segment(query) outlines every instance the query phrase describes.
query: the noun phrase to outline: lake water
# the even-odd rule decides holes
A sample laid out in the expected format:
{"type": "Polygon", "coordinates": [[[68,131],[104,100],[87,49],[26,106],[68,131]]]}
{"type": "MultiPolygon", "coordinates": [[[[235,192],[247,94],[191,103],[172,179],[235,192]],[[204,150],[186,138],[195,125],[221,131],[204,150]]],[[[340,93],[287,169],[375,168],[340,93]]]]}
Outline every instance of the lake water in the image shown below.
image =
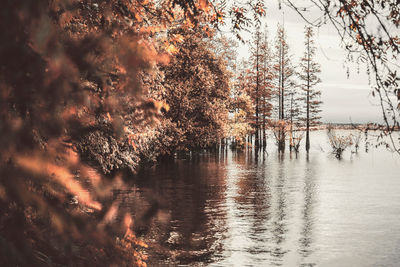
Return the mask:
{"type": "Polygon", "coordinates": [[[278,155],[271,140],[266,154],[260,154],[257,158],[253,151],[238,152],[229,150],[219,154],[206,153],[193,156],[189,159],[162,164],[140,174],[141,182],[137,190],[143,194],[157,199],[160,211],[146,236],[156,244],[150,251],[150,266],[351,266],[400,266],[400,156],[382,148],[374,148],[375,137],[369,137],[368,154],[365,150],[364,135],[358,153],[351,153],[351,149],[345,152],[342,159],[338,160],[331,154],[325,131],[312,132],[311,149],[308,159],[303,149],[298,156],[287,152],[284,156],[278,155]]]}

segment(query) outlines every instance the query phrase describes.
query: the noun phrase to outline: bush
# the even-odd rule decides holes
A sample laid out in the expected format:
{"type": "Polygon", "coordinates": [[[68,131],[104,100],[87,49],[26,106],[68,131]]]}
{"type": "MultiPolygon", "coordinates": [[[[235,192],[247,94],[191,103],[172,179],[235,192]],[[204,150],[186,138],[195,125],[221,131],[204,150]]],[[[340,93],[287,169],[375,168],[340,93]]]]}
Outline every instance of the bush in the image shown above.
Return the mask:
{"type": "Polygon", "coordinates": [[[327,129],[327,133],[329,142],[333,150],[333,154],[334,154],[336,158],[341,159],[342,155],[346,148],[352,145],[352,138],[351,134],[349,135],[340,135],[336,133],[332,126],[329,125],[327,129]]]}

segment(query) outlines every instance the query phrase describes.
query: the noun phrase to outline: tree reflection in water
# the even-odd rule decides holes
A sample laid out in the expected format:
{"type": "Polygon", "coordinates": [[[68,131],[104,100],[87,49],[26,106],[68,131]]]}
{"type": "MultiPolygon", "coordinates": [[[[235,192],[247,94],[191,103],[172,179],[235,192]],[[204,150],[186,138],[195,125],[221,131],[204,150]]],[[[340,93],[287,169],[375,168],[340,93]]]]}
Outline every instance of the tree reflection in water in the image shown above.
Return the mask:
{"type": "MultiPolygon", "coordinates": [[[[223,266],[253,264],[281,265],[286,263],[285,255],[296,250],[293,239],[297,232],[299,243],[297,250],[305,258],[312,253],[311,245],[313,193],[314,188],[311,165],[303,171],[307,172],[303,187],[299,188],[297,173],[301,173],[301,164],[293,166],[293,159],[280,155],[272,155],[268,157],[256,157],[254,151],[249,150],[242,152],[225,150],[220,153],[193,155],[187,159],[160,165],[137,175],[137,184],[143,197],[157,204],[158,214],[149,225],[138,225],[137,229],[143,228],[148,238],[152,240],[150,264],[185,264],[217,262],[223,266]],[[299,218],[294,218],[300,209],[302,223],[292,223],[299,218]],[[301,208],[295,199],[303,198],[304,204],[301,208]]],[[[300,260],[298,255],[289,257],[289,262],[300,260]]],[[[126,201],[126,197],[118,196],[126,201]]]]}
{"type": "Polygon", "coordinates": [[[304,205],[302,210],[303,222],[302,228],[299,241],[299,252],[303,257],[302,262],[302,266],[311,266],[316,265],[307,261],[307,259],[311,254],[313,252],[312,247],[313,237],[313,233],[314,217],[313,212],[315,204],[316,185],[315,184],[315,166],[311,165],[308,159],[305,170],[304,181],[304,186],[303,190],[304,194],[304,205]]]}
{"type": "MultiPolygon", "coordinates": [[[[397,218],[393,212],[384,216],[373,213],[375,205],[380,205],[386,210],[398,210],[395,206],[386,203],[397,203],[399,183],[394,174],[386,173],[379,176],[378,162],[387,169],[392,168],[394,163],[371,153],[366,154],[359,152],[360,156],[352,160],[350,153],[342,161],[338,161],[329,154],[324,154],[314,151],[309,158],[302,154],[296,157],[287,153],[283,155],[271,153],[265,157],[261,156],[256,157],[254,151],[247,149],[243,152],[226,150],[221,153],[204,153],[185,159],[159,165],[138,175],[136,185],[143,198],[150,199],[159,206],[157,214],[149,224],[136,227],[145,229],[146,239],[150,239],[150,266],[186,264],[190,265],[233,266],[309,266],[329,264],[338,256],[353,250],[364,251],[365,247],[360,247],[350,239],[346,239],[348,233],[354,238],[362,237],[354,235],[360,225],[365,229],[373,229],[372,233],[383,235],[387,232],[376,231],[387,223],[385,218],[397,218]],[[373,217],[375,221],[362,222],[355,217],[343,216],[350,212],[349,205],[366,218],[373,217]],[[357,192],[365,197],[361,202],[354,190],[361,187],[369,193],[357,192]],[[375,185],[371,187],[363,182],[367,178],[375,185]],[[391,186],[380,183],[383,176],[391,186]],[[346,205],[339,199],[346,199],[346,205]],[[369,201],[368,206],[363,201],[369,201]]],[[[360,241],[369,245],[369,250],[375,249],[375,240],[364,239],[360,241]]],[[[397,256],[386,253],[389,263],[397,256]]],[[[349,262],[346,257],[343,263],[353,263],[357,261],[349,262]]],[[[381,243],[391,239],[377,240],[381,243]]]]}

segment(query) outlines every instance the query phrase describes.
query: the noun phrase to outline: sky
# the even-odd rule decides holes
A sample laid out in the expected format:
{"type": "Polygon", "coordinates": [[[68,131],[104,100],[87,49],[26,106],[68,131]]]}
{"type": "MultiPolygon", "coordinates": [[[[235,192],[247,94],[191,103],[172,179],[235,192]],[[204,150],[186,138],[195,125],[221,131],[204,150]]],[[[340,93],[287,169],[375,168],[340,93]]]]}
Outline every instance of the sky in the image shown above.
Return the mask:
{"type": "MultiPolygon", "coordinates": [[[[329,24],[324,25],[320,28],[315,30],[315,41],[317,48],[315,60],[321,64],[321,72],[320,77],[322,81],[318,86],[322,93],[321,100],[323,101],[322,108],[322,121],[336,123],[363,123],[372,122],[383,123],[382,115],[378,100],[371,95],[371,88],[368,82],[368,76],[366,73],[365,66],[361,66],[345,63],[346,53],[345,49],[341,47],[339,36],[333,26],[329,24]],[[349,69],[349,78],[346,70],[349,69]]],[[[291,55],[293,55],[293,62],[296,66],[304,52],[304,31],[305,21],[292,9],[284,5],[280,11],[278,7],[278,1],[266,1],[266,17],[262,19],[268,28],[268,33],[270,41],[274,41],[278,23],[284,23],[291,55]]],[[[241,45],[239,49],[239,58],[243,57],[248,59],[248,47],[241,45]]],[[[243,37],[248,40],[251,38],[251,34],[244,33],[243,37]]],[[[312,16],[316,14],[309,14],[312,16]]]]}

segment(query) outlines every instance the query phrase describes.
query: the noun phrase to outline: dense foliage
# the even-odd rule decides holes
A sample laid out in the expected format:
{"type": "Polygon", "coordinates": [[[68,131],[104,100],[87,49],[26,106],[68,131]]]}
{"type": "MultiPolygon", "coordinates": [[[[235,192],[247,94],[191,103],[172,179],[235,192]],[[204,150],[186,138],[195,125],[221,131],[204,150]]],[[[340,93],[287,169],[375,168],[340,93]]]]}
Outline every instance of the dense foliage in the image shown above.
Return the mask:
{"type": "MultiPolygon", "coordinates": [[[[143,211],[135,213],[135,224],[131,216],[132,212],[112,197],[113,190],[124,187],[117,170],[125,168],[135,171],[139,163],[150,161],[182,144],[176,141],[186,134],[174,129],[175,123],[161,115],[170,109],[166,103],[155,100],[157,90],[166,86],[159,68],[169,63],[177,52],[180,36],[169,36],[168,31],[177,25],[184,30],[195,28],[211,36],[211,27],[216,27],[230,16],[236,33],[248,24],[249,16],[263,15],[264,11],[261,4],[244,9],[237,6],[227,7],[204,0],[196,1],[104,1],[100,0],[84,1],[65,0],[49,1],[5,0],[0,13],[0,70],[0,136],[1,159],[0,166],[0,216],[1,266],[60,265],[144,265],[145,255],[139,252],[146,245],[137,238],[132,230],[134,225],[140,222],[143,211]],[[101,172],[113,174],[106,180],[101,172]]],[[[211,133],[198,138],[201,145],[222,134],[221,125],[216,123],[217,134],[211,133]]],[[[221,79],[214,84],[226,90],[224,74],[220,74],[221,79]]],[[[218,62],[209,62],[209,68],[218,71],[218,62]]],[[[213,58],[207,49],[201,49],[199,54],[213,58]]],[[[226,93],[218,91],[218,98],[226,99],[226,93]]],[[[215,115],[210,113],[206,118],[210,123],[215,115]]],[[[215,101],[216,107],[222,103],[215,101]]]]}
{"type": "Polygon", "coordinates": [[[191,31],[182,33],[184,40],[178,47],[179,50],[171,62],[171,67],[164,68],[164,91],[160,92],[160,98],[169,104],[170,110],[165,116],[175,124],[179,142],[175,150],[195,150],[201,148],[207,148],[216,144],[221,138],[225,137],[230,95],[229,76],[222,58],[214,53],[207,39],[202,32],[191,31]]]}

